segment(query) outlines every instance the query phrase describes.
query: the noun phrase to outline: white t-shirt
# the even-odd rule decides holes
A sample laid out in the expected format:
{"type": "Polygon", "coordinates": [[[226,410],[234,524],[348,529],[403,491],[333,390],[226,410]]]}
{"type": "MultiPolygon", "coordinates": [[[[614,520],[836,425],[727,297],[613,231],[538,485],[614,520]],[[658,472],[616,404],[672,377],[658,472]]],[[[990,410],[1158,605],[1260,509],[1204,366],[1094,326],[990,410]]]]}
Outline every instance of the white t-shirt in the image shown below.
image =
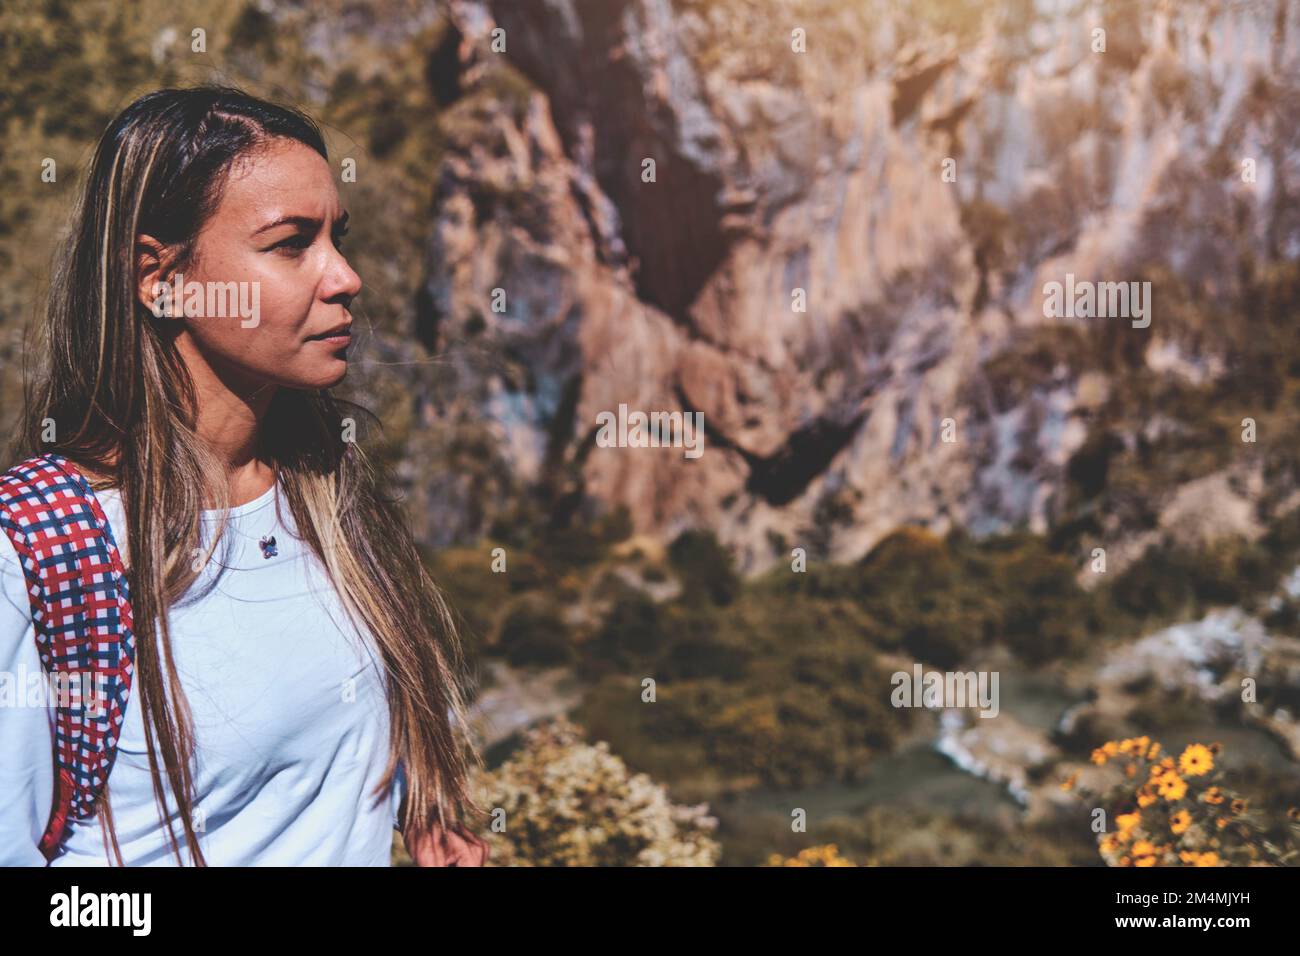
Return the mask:
{"type": "MultiPolygon", "coordinates": [[[[390,736],[381,657],[352,625],[318,558],[296,537],[289,507],[274,487],[255,500],[233,508],[222,541],[189,592],[170,610],[172,648],[196,732],[195,824],[208,865],[310,865],[387,866],[404,783],[400,775],[387,798],[372,796],[386,764],[390,736]],[[266,557],[258,541],[273,534],[277,553],[266,557]]],[[[53,793],[52,708],[30,706],[23,675],[41,672],[21,565],[6,534],[0,533],[0,671],[14,675],[10,697],[0,696],[0,865],[46,865],[37,845],[47,823],[53,793]]],[[[154,796],[136,686],[129,700],[109,784],[116,833],[126,865],[175,865],[154,796]]],[[[49,865],[108,865],[98,818],[75,822],[62,851],[49,865]]],[[[126,550],[125,520],[117,491],[97,492],[120,549],[126,550]]],[[[185,864],[191,863],[175,804],[168,789],[170,810],[185,864]]],[[[205,545],[220,515],[203,512],[205,545]]]]}

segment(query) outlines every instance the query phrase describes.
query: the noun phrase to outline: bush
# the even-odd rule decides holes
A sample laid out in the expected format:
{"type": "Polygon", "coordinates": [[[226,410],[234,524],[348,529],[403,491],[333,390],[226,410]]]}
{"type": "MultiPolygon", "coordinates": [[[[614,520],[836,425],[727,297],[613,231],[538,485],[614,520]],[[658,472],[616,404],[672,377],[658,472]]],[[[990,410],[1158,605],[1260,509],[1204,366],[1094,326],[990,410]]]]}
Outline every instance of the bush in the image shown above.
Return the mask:
{"type": "Polygon", "coordinates": [[[668,645],[668,635],[664,627],[663,613],[658,605],[641,591],[632,588],[611,576],[609,586],[614,595],[614,602],[593,642],[593,654],[584,656],[584,661],[596,671],[603,670],[605,665],[621,669],[636,666],[643,666],[658,656],[668,645]]]}
{"type": "Polygon", "coordinates": [[[530,731],[521,750],[494,772],[476,776],[475,784],[484,805],[504,811],[504,831],[485,834],[491,846],[488,866],[716,866],[721,848],[711,836],[718,822],[707,814],[707,805],[685,806],[671,804],[666,789],[643,774],[633,774],[603,741],[592,745],[582,741],[580,729],[563,717],[530,731]]]}
{"type": "Polygon", "coordinates": [[[669,613],[670,644],[662,659],[659,670],[665,679],[684,679],[715,678],[727,681],[740,680],[746,676],[748,663],[756,653],[749,643],[719,629],[712,616],[691,616],[683,612],[681,608],[671,608],[669,613]]]}
{"type": "Polygon", "coordinates": [[[503,625],[498,646],[513,666],[547,666],[566,664],[572,659],[573,653],[566,626],[554,608],[538,601],[525,601],[510,612],[503,625]]]}
{"type": "Polygon", "coordinates": [[[717,540],[711,531],[692,530],[681,533],[670,545],[668,556],[682,583],[684,600],[697,603],[702,599],[718,605],[728,605],[739,595],[741,582],[735,571],[731,555],[717,540]]]}

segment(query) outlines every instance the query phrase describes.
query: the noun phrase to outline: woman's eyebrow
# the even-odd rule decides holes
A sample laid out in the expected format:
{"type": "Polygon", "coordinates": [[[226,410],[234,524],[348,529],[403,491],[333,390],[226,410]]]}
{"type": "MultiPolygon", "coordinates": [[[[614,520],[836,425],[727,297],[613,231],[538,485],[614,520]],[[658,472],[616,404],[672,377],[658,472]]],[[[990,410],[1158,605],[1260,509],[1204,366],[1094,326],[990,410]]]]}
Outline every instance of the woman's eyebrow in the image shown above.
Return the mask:
{"type": "Polygon", "coordinates": [[[319,218],[297,215],[290,215],[281,217],[256,229],[253,235],[257,235],[283,225],[293,225],[314,230],[320,228],[321,222],[319,218]]]}

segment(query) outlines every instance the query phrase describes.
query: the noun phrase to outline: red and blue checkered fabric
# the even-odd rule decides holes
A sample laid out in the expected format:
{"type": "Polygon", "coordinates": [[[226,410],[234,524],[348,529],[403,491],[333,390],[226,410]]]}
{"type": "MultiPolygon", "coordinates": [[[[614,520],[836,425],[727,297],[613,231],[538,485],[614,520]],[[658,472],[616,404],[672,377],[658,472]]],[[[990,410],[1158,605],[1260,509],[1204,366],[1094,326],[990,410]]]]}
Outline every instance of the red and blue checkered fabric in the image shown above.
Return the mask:
{"type": "Polygon", "coordinates": [[[24,571],[40,659],[51,680],[66,691],[57,697],[54,746],[56,773],[54,809],[39,848],[49,860],[57,854],[70,820],[89,817],[111,770],[131,687],[135,652],[129,591],[123,564],[107,518],[84,476],[63,456],[48,454],[28,459],[0,475],[0,526],[13,544],[24,571]]]}

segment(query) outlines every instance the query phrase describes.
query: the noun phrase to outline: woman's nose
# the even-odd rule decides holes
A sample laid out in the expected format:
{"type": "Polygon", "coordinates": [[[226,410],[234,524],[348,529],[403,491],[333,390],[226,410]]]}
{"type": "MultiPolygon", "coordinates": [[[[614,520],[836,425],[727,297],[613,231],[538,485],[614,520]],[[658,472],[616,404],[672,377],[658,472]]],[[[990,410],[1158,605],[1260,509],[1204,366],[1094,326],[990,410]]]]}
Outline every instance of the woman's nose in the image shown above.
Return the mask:
{"type": "Polygon", "coordinates": [[[361,278],[352,268],[341,252],[335,251],[331,271],[327,298],[332,299],[343,295],[349,303],[359,294],[363,284],[361,278]]]}

